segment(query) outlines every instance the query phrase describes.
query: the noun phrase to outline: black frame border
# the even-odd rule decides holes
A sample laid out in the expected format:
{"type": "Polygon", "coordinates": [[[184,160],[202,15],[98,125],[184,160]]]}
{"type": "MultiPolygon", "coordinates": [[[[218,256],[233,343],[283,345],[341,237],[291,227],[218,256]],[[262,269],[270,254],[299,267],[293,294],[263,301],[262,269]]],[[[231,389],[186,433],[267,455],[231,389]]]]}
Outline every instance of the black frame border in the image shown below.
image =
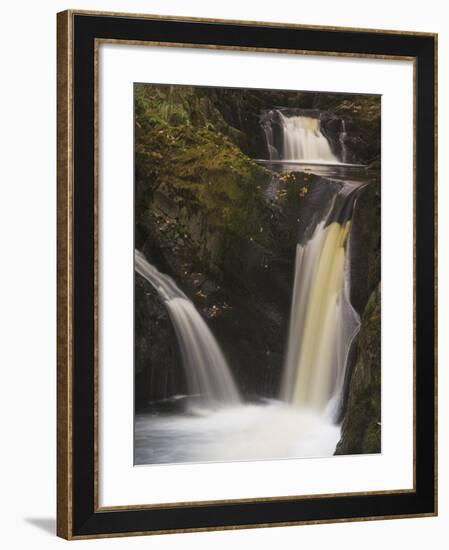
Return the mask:
{"type": "Polygon", "coordinates": [[[71,404],[72,434],[71,477],[72,494],[68,496],[72,522],[65,534],[68,538],[81,538],[283,525],[362,519],[380,519],[432,515],[436,515],[436,434],[435,269],[436,103],[436,36],[431,34],[403,34],[389,31],[343,30],[223,21],[208,21],[140,16],[68,12],[73,38],[72,62],[73,80],[73,237],[72,244],[73,310],[71,314],[73,329],[72,351],[73,357],[71,404]],[[95,316],[95,164],[95,39],[171,43],[201,46],[328,52],[366,56],[415,58],[416,66],[416,169],[415,225],[416,285],[415,359],[416,363],[416,480],[415,491],[283,499],[262,501],[238,501],[207,504],[106,510],[96,509],[95,462],[96,443],[95,316]]]}

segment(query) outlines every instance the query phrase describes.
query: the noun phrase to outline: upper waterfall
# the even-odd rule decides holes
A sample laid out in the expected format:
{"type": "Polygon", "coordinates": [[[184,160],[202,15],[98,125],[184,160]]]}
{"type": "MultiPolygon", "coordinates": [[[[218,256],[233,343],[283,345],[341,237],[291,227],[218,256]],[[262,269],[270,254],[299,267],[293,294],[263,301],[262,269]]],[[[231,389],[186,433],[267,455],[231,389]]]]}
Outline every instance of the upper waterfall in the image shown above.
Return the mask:
{"type": "Polygon", "coordinates": [[[281,160],[315,164],[340,164],[340,159],[333,153],[328,138],[322,133],[320,118],[303,114],[291,114],[284,109],[275,109],[266,114],[262,122],[266,143],[270,160],[281,160]]]}
{"type": "Polygon", "coordinates": [[[319,119],[305,116],[295,116],[287,117],[280,112],[280,115],[283,127],[283,159],[314,163],[339,163],[338,159],[332,152],[327,138],[322,134],[319,119]]]}
{"type": "Polygon", "coordinates": [[[168,275],[162,273],[149,263],[141,252],[135,250],[135,271],[147,280],[158,292],[166,306],[175,330],[180,349],[190,395],[200,395],[202,399],[212,404],[239,403],[240,397],[228,365],[215,338],[205,322],[193,304],[168,275]]]}

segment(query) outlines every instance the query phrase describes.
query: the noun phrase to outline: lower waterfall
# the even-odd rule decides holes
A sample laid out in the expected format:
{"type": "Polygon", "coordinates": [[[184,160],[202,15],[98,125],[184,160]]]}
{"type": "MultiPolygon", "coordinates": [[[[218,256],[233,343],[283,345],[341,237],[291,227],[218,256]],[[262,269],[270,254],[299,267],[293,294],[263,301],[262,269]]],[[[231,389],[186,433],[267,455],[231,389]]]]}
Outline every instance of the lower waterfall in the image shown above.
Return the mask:
{"type": "Polygon", "coordinates": [[[142,253],[135,250],[135,271],[147,280],[156,290],[164,302],[175,330],[181,353],[190,395],[198,395],[205,401],[211,404],[222,404],[237,403],[241,400],[228,365],[218,344],[209,328],[193,304],[170,277],[160,272],[148,262],[142,253]]]}
{"type": "Polygon", "coordinates": [[[324,219],[317,224],[310,239],[303,245],[297,244],[294,282],[289,330],[287,354],[281,393],[281,398],[298,406],[307,407],[320,411],[331,408],[330,414],[334,415],[338,411],[343,385],[349,350],[360,326],[360,317],[350,303],[350,263],[348,242],[352,212],[358,187],[356,184],[345,183],[334,198],[324,219]]]}

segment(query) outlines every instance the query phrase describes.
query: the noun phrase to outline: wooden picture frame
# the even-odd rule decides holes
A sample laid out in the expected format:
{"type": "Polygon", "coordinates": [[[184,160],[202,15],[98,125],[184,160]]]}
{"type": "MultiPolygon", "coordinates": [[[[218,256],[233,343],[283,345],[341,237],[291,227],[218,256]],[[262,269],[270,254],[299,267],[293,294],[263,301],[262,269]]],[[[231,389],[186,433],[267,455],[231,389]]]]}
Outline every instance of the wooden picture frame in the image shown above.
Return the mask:
{"type": "Polygon", "coordinates": [[[58,13],[58,165],[58,364],[57,385],[58,417],[57,534],[63,538],[74,539],[262,527],[379,519],[432,516],[437,514],[436,340],[436,126],[437,38],[435,34],[379,30],[322,27],[140,15],[75,11],[58,13]],[[411,60],[414,65],[414,262],[414,485],[412,489],[242,499],[132,506],[100,507],[98,497],[99,453],[98,436],[99,378],[98,365],[98,333],[101,320],[98,310],[98,100],[97,86],[98,66],[97,47],[100,42],[113,42],[239,51],[289,53],[335,57],[379,58],[386,60],[411,60]]]}

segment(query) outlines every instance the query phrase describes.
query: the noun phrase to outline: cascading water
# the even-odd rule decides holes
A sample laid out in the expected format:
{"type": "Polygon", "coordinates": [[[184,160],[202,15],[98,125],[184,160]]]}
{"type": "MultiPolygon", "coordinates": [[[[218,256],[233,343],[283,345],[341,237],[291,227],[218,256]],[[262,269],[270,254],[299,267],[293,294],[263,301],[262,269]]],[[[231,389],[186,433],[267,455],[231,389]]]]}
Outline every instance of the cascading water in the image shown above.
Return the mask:
{"type": "Polygon", "coordinates": [[[283,126],[283,160],[295,160],[307,163],[331,164],[340,162],[332,152],[327,138],[321,133],[320,122],[319,118],[314,118],[303,116],[294,116],[288,117],[279,112],[281,121],[283,126]]]}
{"type": "Polygon", "coordinates": [[[135,250],[135,271],[147,280],[157,291],[167,308],[177,336],[187,380],[190,395],[200,395],[203,400],[210,404],[222,404],[239,403],[240,397],[229,368],[216,340],[205,322],[192,303],[170,277],[160,272],[148,262],[142,253],[135,250]]]}
{"type": "Polygon", "coordinates": [[[359,185],[345,182],[332,200],[330,207],[324,218],[316,226],[310,239],[303,245],[297,244],[294,282],[287,352],[281,395],[283,399],[298,406],[310,408],[320,412],[327,410],[333,418],[338,413],[349,350],[360,326],[360,319],[350,302],[350,262],[348,240],[352,213],[359,185]]]}
{"type": "Polygon", "coordinates": [[[273,110],[261,121],[270,160],[294,161],[299,163],[308,164],[338,164],[341,162],[332,151],[328,140],[321,131],[321,121],[317,117],[293,114],[288,117],[282,110],[273,110]],[[275,128],[280,128],[281,138],[276,138],[275,128]]]}

